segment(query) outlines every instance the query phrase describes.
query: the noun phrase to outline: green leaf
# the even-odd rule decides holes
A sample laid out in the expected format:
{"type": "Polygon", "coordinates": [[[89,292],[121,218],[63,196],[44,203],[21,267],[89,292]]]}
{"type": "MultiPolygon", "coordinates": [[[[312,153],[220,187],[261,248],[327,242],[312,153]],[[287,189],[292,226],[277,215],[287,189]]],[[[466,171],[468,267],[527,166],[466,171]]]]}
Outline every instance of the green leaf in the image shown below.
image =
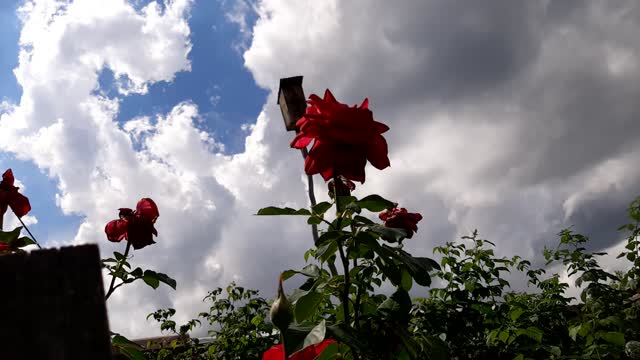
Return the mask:
{"type": "Polygon", "coordinates": [[[318,215],[322,215],[329,209],[333,206],[331,203],[327,202],[321,202],[312,207],[312,211],[313,213],[318,215]]]}
{"type": "Polygon", "coordinates": [[[313,264],[309,264],[304,267],[300,272],[300,274],[310,277],[318,277],[320,274],[320,269],[317,265],[313,264]]]}
{"type": "Polygon", "coordinates": [[[297,274],[301,274],[306,276],[308,277],[312,277],[314,278],[319,276],[320,274],[320,269],[317,265],[313,264],[309,264],[299,271],[290,269],[283,272],[282,275],[283,281],[288,279],[297,274]]]}
{"type": "Polygon", "coordinates": [[[536,327],[528,327],[525,331],[525,335],[529,337],[539,343],[542,341],[543,333],[544,335],[543,331],[536,327]]]}
{"type": "Polygon", "coordinates": [[[411,290],[412,286],[412,279],[411,275],[408,270],[404,267],[403,266],[401,273],[401,286],[404,290],[408,291],[411,290]]]}
{"type": "Polygon", "coordinates": [[[353,217],[353,221],[356,223],[364,224],[367,225],[371,225],[375,224],[373,221],[365,217],[358,215],[357,215],[353,217]]]}
{"type": "Polygon", "coordinates": [[[329,241],[337,241],[341,239],[345,239],[351,236],[347,233],[343,231],[335,231],[331,230],[333,231],[328,231],[322,234],[318,239],[318,244],[323,244],[329,241]]]}
{"type": "Polygon", "coordinates": [[[326,326],[324,318],[318,325],[313,328],[305,338],[303,345],[303,349],[309,346],[320,343],[324,340],[326,331],[326,326]]]}
{"type": "Polygon", "coordinates": [[[379,196],[380,195],[369,195],[355,203],[360,207],[366,209],[372,212],[379,212],[389,208],[393,208],[396,204],[379,196]]]}
{"type": "Polygon", "coordinates": [[[176,290],[177,286],[177,282],[174,279],[163,273],[155,273],[159,281],[160,279],[160,282],[164,283],[169,286],[175,290],[176,290]]]}
{"type": "Polygon", "coordinates": [[[512,360],[524,360],[524,356],[523,354],[519,354],[512,360]]]}
{"type": "Polygon", "coordinates": [[[327,242],[319,247],[316,253],[316,258],[320,259],[322,262],[326,262],[331,256],[335,254],[338,249],[338,244],[334,241],[329,241],[331,242],[327,242]]]}
{"type": "Polygon", "coordinates": [[[14,248],[13,243],[17,241],[20,236],[21,231],[23,227],[21,226],[20,226],[9,232],[0,231],[0,242],[6,243],[7,244],[12,247],[14,248]]]}
{"type": "Polygon", "coordinates": [[[348,205],[358,200],[356,199],[358,198],[351,196],[338,196],[336,201],[339,206],[338,209],[339,212],[343,212],[348,205]]]}
{"type": "Polygon", "coordinates": [[[262,317],[263,316],[257,315],[253,317],[251,321],[252,324],[257,327],[258,326],[264,322],[264,318],[262,317]]]}
{"type": "Polygon", "coordinates": [[[21,237],[17,239],[14,244],[10,244],[13,246],[18,247],[23,247],[28,245],[35,244],[35,241],[28,237],[21,237]]]}
{"type": "Polygon", "coordinates": [[[522,314],[525,311],[521,308],[515,308],[510,311],[509,315],[511,319],[511,320],[515,322],[522,314]]]}
{"type": "Polygon", "coordinates": [[[378,310],[383,313],[384,313],[392,318],[400,321],[404,321],[408,320],[412,304],[408,292],[402,288],[398,289],[378,307],[378,310]]]}
{"type": "Polygon", "coordinates": [[[625,338],[623,333],[617,332],[606,332],[600,334],[600,337],[606,341],[610,343],[614,344],[618,346],[624,346],[625,344],[625,338]]]}
{"type": "Polygon", "coordinates": [[[308,209],[304,209],[304,208],[296,210],[288,207],[283,208],[273,207],[266,207],[259,210],[256,215],[306,215],[308,216],[312,214],[308,209]]]}
{"type": "Polygon", "coordinates": [[[301,323],[312,315],[316,310],[318,306],[323,299],[323,294],[313,291],[311,291],[299,298],[295,305],[295,317],[297,322],[301,323]]]}
{"type": "Polygon", "coordinates": [[[142,278],[145,283],[154,289],[157,289],[159,286],[160,281],[155,277],[146,275],[142,277],[142,278]]]}
{"type": "Polygon", "coordinates": [[[503,330],[499,333],[498,337],[501,342],[506,343],[506,342],[508,339],[509,335],[509,331],[506,329],[504,330],[503,330]]]}
{"type": "Polygon", "coordinates": [[[118,334],[116,334],[112,339],[112,344],[124,355],[128,358],[132,360],[147,360],[144,354],[141,350],[142,348],[137,344],[118,334]]]}
{"type": "Polygon", "coordinates": [[[581,325],[576,325],[578,326],[571,327],[569,330],[569,335],[571,339],[575,341],[578,334],[581,328],[581,325]]]}
{"type": "Polygon", "coordinates": [[[143,276],[143,270],[139,267],[130,272],[130,275],[137,278],[143,276]]]}
{"type": "Polygon", "coordinates": [[[316,216],[310,216],[307,221],[307,224],[312,225],[317,225],[321,223],[322,223],[322,219],[316,216]]]}
{"type": "Polygon", "coordinates": [[[368,225],[368,227],[370,230],[384,238],[389,239],[394,242],[398,242],[403,239],[406,238],[407,234],[405,230],[401,229],[393,228],[386,227],[379,224],[368,225]]]}

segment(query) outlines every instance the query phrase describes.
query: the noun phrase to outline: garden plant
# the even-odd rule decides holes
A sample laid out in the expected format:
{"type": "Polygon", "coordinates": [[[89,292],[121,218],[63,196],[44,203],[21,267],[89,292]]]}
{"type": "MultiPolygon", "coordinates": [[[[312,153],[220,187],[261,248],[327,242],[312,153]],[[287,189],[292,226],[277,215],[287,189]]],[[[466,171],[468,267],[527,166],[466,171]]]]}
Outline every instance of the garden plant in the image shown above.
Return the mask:
{"type": "MultiPolygon", "coordinates": [[[[341,104],[328,89],[322,98],[311,94],[305,114],[295,123],[298,131],[290,146],[299,149],[310,147],[303,166],[306,175],[320,174],[325,181],[330,200],[299,209],[268,206],[256,211],[258,216],[291,216],[293,221],[305,221],[320,231],[303,256],[307,265],[300,269],[284,269],[273,277],[277,292],[276,299],[264,299],[258,291],[231,284],[225,288],[215,288],[204,299],[209,308],[184,325],[174,322],[175,309],[160,309],[148,316],[159,323],[161,331],[179,336],[168,347],[148,350],[113,332],[113,349],[131,359],[435,359],[640,359],[640,196],[631,202],[628,209],[629,220],[619,228],[626,238],[625,251],[618,256],[618,268],[627,270],[611,273],[601,267],[597,259],[605,253],[587,251],[588,237],[568,228],[559,230],[557,247],[543,250],[546,265],[561,265],[576,284],[564,283],[558,273],[551,274],[519,256],[496,257],[493,242],[482,238],[477,231],[433,249],[433,258],[408,252],[404,244],[418,239],[418,226],[424,215],[375,194],[357,198],[351,195],[357,184],[364,187],[366,163],[386,172],[390,165],[384,134],[390,127],[374,120],[367,98],[359,107],[341,104]],[[527,291],[513,291],[505,275],[510,273],[528,283],[527,291]],[[200,326],[209,326],[210,341],[202,341],[192,335],[200,326]],[[574,300],[566,294],[571,285],[579,286],[580,296],[574,300]],[[293,276],[304,280],[296,289],[286,285],[293,276]],[[419,287],[426,296],[412,299],[408,292],[419,287]],[[385,286],[393,291],[381,291],[385,286]]],[[[106,299],[122,286],[141,279],[155,290],[162,282],[176,290],[176,282],[166,274],[130,265],[131,253],[152,245],[159,211],[154,201],[143,197],[134,209],[119,208],[119,218],[108,223],[105,229],[108,241],[126,241],[125,249],[102,261],[110,280],[106,299]]],[[[10,207],[19,219],[30,211],[29,201],[13,185],[13,174],[8,169],[0,185],[0,215],[10,207]]],[[[21,235],[22,226],[0,234],[0,253],[12,253],[36,241],[21,235]]]]}

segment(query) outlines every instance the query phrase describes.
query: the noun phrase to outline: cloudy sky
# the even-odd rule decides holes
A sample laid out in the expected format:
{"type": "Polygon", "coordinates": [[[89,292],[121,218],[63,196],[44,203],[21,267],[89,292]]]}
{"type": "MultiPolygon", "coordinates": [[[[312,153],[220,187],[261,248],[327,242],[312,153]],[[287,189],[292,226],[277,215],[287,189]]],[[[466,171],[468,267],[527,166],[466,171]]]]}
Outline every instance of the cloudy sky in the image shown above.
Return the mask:
{"type": "MultiPolygon", "coordinates": [[[[278,271],[302,265],[302,253],[312,245],[308,227],[297,218],[255,218],[256,209],[270,205],[306,206],[305,184],[300,153],[288,147],[293,134],[285,132],[276,97],[279,78],[303,74],[306,95],[330,88],[339,100],[353,105],[368,96],[375,119],[389,125],[390,168],[380,171],[368,166],[366,183],[355,194],[379,193],[424,216],[417,235],[407,245],[415,255],[430,256],[432,248],[476,229],[497,244],[497,253],[539,259],[543,246],[554,246],[557,232],[568,225],[592,237],[591,248],[615,250],[623,237],[614,230],[623,223],[626,204],[639,193],[640,175],[640,4],[636,1],[502,1],[266,0],[66,1],[42,0],[0,2],[0,169],[11,167],[34,208],[26,220],[44,247],[97,242],[105,256],[125,245],[108,243],[102,229],[121,207],[133,207],[140,197],[153,197],[160,209],[157,244],[135,252],[133,262],[171,275],[178,280],[178,291],[162,287],[155,291],[142,284],[129,286],[109,300],[111,329],[132,337],[158,334],[157,326],[144,318],[158,307],[176,307],[182,321],[207,308],[201,301],[207,291],[232,281],[273,294],[278,271]]],[[[316,194],[326,199],[326,189],[318,176],[316,194]]]]}

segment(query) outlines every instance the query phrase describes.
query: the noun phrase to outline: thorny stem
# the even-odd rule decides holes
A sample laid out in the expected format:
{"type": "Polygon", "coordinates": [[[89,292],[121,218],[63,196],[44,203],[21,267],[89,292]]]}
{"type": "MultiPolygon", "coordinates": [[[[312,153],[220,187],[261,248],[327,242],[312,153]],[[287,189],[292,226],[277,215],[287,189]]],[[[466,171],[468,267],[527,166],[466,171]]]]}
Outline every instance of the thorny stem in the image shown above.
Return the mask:
{"type": "MultiPolygon", "coordinates": [[[[26,225],[19,216],[18,219],[28,233],[31,237],[35,243],[38,248],[38,249],[42,249],[40,245],[37,241],[36,239],[30,231],[26,225]]],[[[0,228],[1,230],[1,225],[0,228]]]]}
{"type": "MultiPolygon", "coordinates": [[[[127,241],[127,244],[124,255],[122,260],[118,262],[118,265],[115,271],[116,274],[121,268],[122,268],[124,260],[125,262],[126,260],[131,247],[131,242],[127,241]]],[[[112,281],[111,281],[109,289],[105,297],[106,301],[115,290],[118,287],[123,284],[119,284],[119,285],[114,287],[115,282],[116,278],[115,274],[112,274],[112,281]]]]}
{"type": "MultiPolygon", "coordinates": [[[[344,286],[342,303],[343,303],[344,320],[348,327],[350,326],[349,305],[349,293],[350,285],[349,264],[343,248],[343,244],[339,242],[338,248],[343,267],[345,283],[344,286]]],[[[337,189],[337,185],[338,177],[334,174],[333,178],[334,184],[334,194],[336,206],[336,215],[338,219],[337,230],[341,229],[342,218],[340,213],[339,196],[337,189]]]]}

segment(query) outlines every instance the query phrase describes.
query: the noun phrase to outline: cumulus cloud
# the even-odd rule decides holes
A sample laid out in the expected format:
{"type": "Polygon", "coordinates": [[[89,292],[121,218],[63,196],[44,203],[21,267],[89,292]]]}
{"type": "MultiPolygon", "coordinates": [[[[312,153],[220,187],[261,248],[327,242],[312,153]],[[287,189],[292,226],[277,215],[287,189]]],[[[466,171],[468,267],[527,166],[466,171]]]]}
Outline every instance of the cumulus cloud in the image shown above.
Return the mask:
{"type": "Polygon", "coordinates": [[[640,49],[638,38],[637,3],[626,0],[613,3],[556,1],[516,3],[505,1],[462,2],[410,1],[399,6],[382,2],[324,2],[317,4],[268,0],[258,3],[260,17],[255,25],[252,45],[245,54],[245,63],[261,86],[274,90],[280,77],[304,74],[306,91],[320,93],[326,86],[347,103],[356,103],[367,95],[378,119],[391,125],[389,136],[392,168],[372,178],[371,187],[427,209],[425,221],[430,221],[431,209],[421,198],[435,198],[434,211],[441,202],[451,224],[446,232],[426,234],[424,241],[442,242],[476,227],[498,243],[502,252],[524,251],[533,256],[563,225],[576,224],[577,231],[600,232],[593,240],[597,247],[608,247],[620,239],[613,233],[627,203],[636,194],[639,177],[634,169],[640,147],[638,140],[638,81],[637,60],[640,49]]]}
{"type": "MultiPolygon", "coordinates": [[[[307,203],[300,153],[289,148],[291,134],[285,132],[275,98],[279,78],[303,74],[307,94],[331,89],[340,101],[354,104],[369,96],[376,119],[388,124],[391,168],[381,172],[368,167],[367,181],[355,194],[378,193],[424,215],[418,234],[407,244],[414,253],[428,257],[432,248],[479,227],[482,235],[498,244],[497,254],[535,257],[563,226],[575,224],[577,230],[593,235],[594,247],[609,248],[621,239],[615,231],[627,202],[635,195],[639,178],[638,107],[638,14],[640,6],[633,1],[603,2],[420,1],[301,1],[261,0],[254,5],[259,18],[252,30],[244,16],[250,7],[238,5],[236,17],[229,17],[251,41],[244,53],[245,65],[260,86],[272,91],[254,125],[246,125],[245,152],[225,156],[214,136],[200,129],[198,106],[188,101],[175,105],[168,114],[153,114],[118,124],[119,99],[100,96],[97,79],[101,69],[110,68],[118,78],[120,95],[145,92],[152,82],[171,81],[177,72],[189,70],[188,0],[167,2],[163,10],[154,2],[137,11],[125,1],[112,1],[96,6],[93,1],[79,0],[71,3],[51,1],[28,2],[22,9],[23,25],[19,67],[14,71],[24,94],[17,105],[3,106],[0,121],[0,148],[34,162],[59,181],[58,203],[64,212],[85,216],[73,242],[100,242],[103,253],[119,247],[104,243],[103,226],[123,206],[133,207],[140,196],[153,196],[160,208],[158,244],[135,253],[135,262],[175,276],[179,285],[177,294],[164,288],[154,292],[139,283],[109,299],[113,330],[135,337],[156,332],[143,316],[162,306],[176,306],[183,321],[199,312],[205,291],[234,280],[272,296],[278,271],[301,265],[303,251],[311,245],[308,226],[297,219],[252,217],[259,207],[271,205],[303,206],[307,203]]],[[[326,200],[324,184],[316,181],[316,194],[326,200]]]]}

